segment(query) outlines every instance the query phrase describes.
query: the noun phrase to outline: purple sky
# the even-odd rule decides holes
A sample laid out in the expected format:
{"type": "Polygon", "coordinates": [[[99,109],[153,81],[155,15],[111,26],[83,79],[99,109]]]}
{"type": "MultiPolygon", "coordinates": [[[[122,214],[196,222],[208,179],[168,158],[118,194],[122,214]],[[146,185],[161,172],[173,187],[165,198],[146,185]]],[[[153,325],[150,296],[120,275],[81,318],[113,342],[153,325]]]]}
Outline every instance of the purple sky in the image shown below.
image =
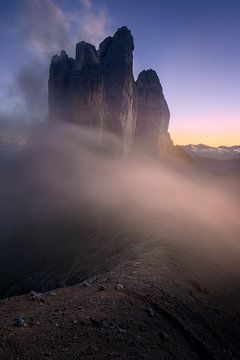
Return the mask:
{"type": "Polygon", "coordinates": [[[144,68],[153,68],[158,72],[171,113],[170,132],[175,143],[204,143],[212,145],[240,144],[240,2],[236,0],[145,0],[138,1],[88,0],[9,0],[0,2],[1,71],[0,88],[0,129],[10,122],[15,124],[23,122],[38,122],[46,116],[47,106],[46,89],[49,63],[51,56],[63,48],[73,55],[75,42],[83,39],[92,42],[96,45],[107,35],[114,33],[119,26],[126,25],[131,29],[135,40],[135,60],[134,67],[135,75],[144,68]]]}

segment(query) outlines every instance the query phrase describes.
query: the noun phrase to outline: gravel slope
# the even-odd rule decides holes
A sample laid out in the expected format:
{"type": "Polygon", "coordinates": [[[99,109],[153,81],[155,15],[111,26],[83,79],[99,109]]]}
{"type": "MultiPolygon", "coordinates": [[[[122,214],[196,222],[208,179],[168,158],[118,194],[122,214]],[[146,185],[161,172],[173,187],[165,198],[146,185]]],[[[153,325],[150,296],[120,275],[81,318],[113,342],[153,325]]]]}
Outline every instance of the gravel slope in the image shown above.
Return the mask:
{"type": "Polygon", "coordinates": [[[30,294],[5,299],[0,302],[0,360],[21,359],[180,359],[240,359],[239,282],[226,274],[224,269],[216,268],[214,264],[209,264],[205,255],[200,259],[198,250],[193,249],[184,254],[181,248],[153,241],[148,241],[131,248],[116,261],[116,265],[73,287],[61,288],[54,291],[45,293],[34,301],[30,294]],[[24,326],[16,326],[16,316],[21,316],[25,321],[24,326]],[[211,277],[215,279],[215,284],[210,281],[211,277]],[[202,276],[206,271],[209,276],[202,276]],[[217,281],[216,273],[220,275],[217,281]]]}

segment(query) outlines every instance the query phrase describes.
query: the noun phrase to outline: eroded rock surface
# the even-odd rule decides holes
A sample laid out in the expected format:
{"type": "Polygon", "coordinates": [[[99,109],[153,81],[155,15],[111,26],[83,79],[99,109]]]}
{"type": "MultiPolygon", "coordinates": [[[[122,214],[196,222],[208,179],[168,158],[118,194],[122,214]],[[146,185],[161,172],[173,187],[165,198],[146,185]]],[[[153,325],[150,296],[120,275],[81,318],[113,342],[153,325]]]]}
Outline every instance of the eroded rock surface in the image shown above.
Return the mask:
{"type": "Polygon", "coordinates": [[[96,128],[99,133],[100,143],[104,143],[104,134],[106,130],[120,137],[120,153],[129,153],[134,144],[141,149],[155,155],[167,150],[171,150],[172,142],[168,133],[168,127],[170,115],[168,107],[162,91],[162,87],[155,71],[151,70],[145,70],[140,73],[136,82],[133,75],[133,58],[134,42],[130,30],[126,27],[120,27],[113,37],[107,37],[100,45],[97,51],[94,46],[83,41],[76,44],[76,59],[69,58],[65,51],[61,52],[60,56],[55,55],[52,59],[49,78],[49,112],[50,120],[54,119],[77,123],[84,126],[96,128]]]}
{"type": "Polygon", "coordinates": [[[157,73],[151,69],[149,70],[144,70],[140,73],[136,82],[137,94],[137,117],[135,134],[137,143],[146,150],[151,152],[154,154],[158,154],[161,150],[169,148],[170,149],[172,145],[168,130],[170,115],[169,109],[166,101],[164,97],[162,88],[157,73]]]}

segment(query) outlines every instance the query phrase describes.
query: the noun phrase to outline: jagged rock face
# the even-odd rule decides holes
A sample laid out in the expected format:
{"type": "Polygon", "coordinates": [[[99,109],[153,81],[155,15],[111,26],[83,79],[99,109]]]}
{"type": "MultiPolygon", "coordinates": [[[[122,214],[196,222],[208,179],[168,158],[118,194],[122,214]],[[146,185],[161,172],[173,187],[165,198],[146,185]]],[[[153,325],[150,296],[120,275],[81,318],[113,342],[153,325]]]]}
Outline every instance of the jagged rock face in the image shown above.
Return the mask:
{"type": "Polygon", "coordinates": [[[87,126],[101,126],[102,118],[102,113],[101,109],[103,101],[103,96],[102,77],[98,55],[95,47],[90,44],[83,42],[81,42],[76,45],[76,59],[72,70],[71,79],[71,103],[72,121],[87,126]]]}
{"type": "Polygon", "coordinates": [[[69,120],[70,116],[69,109],[70,109],[71,93],[71,76],[74,63],[73,59],[69,58],[65,51],[61,51],[60,56],[55,55],[52,59],[50,67],[49,76],[48,90],[49,106],[49,111],[50,117],[54,119],[69,120]]]}
{"type": "Polygon", "coordinates": [[[101,43],[98,52],[94,46],[83,41],[76,45],[76,59],[69,58],[65,51],[61,52],[60,56],[54,56],[50,65],[49,86],[49,118],[77,123],[82,125],[95,127],[99,131],[101,144],[104,144],[104,131],[110,131],[120,138],[120,149],[113,149],[119,152],[129,153],[132,143],[141,144],[143,149],[155,154],[159,154],[159,149],[168,149],[172,143],[168,131],[170,113],[162,91],[161,85],[155,70],[145,70],[140,73],[135,83],[133,75],[133,57],[134,43],[130,30],[122,26],[113,37],[108,37],[101,43]]]}
{"type": "Polygon", "coordinates": [[[135,135],[135,140],[136,144],[145,150],[154,154],[158,154],[162,150],[171,147],[171,141],[168,133],[168,129],[170,114],[162,89],[157,73],[153,70],[145,70],[140,73],[136,82],[137,100],[137,113],[135,135]]]}
{"type": "Polygon", "coordinates": [[[134,47],[133,38],[130,31],[126,27],[122,27],[117,31],[113,37],[108,37],[100,44],[99,55],[102,68],[104,89],[105,90],[104,119],[106,128],[114,133],[122,135],[124,140],[124,147],[126,152],[128,151],[133,135],[135,123],[134,104],[134,91],[133,62],[133,53],[134,47]]]}
{"type": "Polygon", "coordinates": [[[78,123],[87,126],[101,126],[102,117],[101,119],[102,111],[101,111],[103,100],[102,101],[103,94],[102,77],[98,55],[94,46],[85,42],[81,42],[76,45],[76,59],[69,58],[63,50],[59,56],[54,56],[50,65],[49,88],[49,114],[51,119],[63,120],[78,123]]]}

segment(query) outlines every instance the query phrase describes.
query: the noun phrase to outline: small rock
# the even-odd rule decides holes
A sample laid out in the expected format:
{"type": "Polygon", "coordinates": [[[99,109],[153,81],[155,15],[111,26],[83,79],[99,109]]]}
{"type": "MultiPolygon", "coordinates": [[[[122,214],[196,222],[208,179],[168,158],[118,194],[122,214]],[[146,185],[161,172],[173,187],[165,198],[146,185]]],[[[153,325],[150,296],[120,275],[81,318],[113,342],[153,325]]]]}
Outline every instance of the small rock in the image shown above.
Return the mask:
{"type": "Polygon", "coordinates": [[[117,285],[116,283],[115,290],[120,291],[124,290],[124,286],[120,283],[118,283],[117,285]]]}
{"type": "Polygon", "coordinates": [[[30,291],[30,294],[31,300],[36,301],[44,301],[44,300],[41,293],[36,292],[34,291],[30,291]]]}
{"type": "Polygon", "coordinates": [[[50,295],[54,297],[55,295],[56,297],[56,293],[54,292],[50,292],[50,295]]]}
{"type": "Polygon", "coordinates": [[[166,340],[168,337],[168,335],[163,331],[162,330],[159,334],[159,338],[163,340],[166,340]]]}
{"type": "Polygon", "coordinates": [[[119,334],[126,334],[126,330],[122,328],[118,327],[117,330],[119,334]]]}
{"type": "Polygon", "coordinates": [[[19,327],[27,326],[26,325],[26,323],[23,317],[19,316],[18,316],[13,320],[15,321],[15,325],[19,327]]]}
{"type": "Polygon", "coordinates": [[[85,280],[82,285],[84,287],[89,287],[91,284],[87,281],[85,280]]]}
{"type": "Polygon", "coordinates": [[[106,289],[107,288],[103,285],[101,285],[98,289],[98,291],[105,291],[106,289]]]}
{"type": "Polygon", "coordinates": [[[79,321],[79,324],[82,325],[86,325],[86,321],[82,319],[82,320],[79,321]]]}
{"type": "Polygon", "coordinates": [[[154,317],[154,312],[152,308],[148,308],[146,311],[150,317],[154,317]]]}
{"type": "Polygon", "coordinates": [[[89,319],[94,326],[98,328],[101,328],[102,326],[102,321],[92,317],[89,317],[89,319]]]}

